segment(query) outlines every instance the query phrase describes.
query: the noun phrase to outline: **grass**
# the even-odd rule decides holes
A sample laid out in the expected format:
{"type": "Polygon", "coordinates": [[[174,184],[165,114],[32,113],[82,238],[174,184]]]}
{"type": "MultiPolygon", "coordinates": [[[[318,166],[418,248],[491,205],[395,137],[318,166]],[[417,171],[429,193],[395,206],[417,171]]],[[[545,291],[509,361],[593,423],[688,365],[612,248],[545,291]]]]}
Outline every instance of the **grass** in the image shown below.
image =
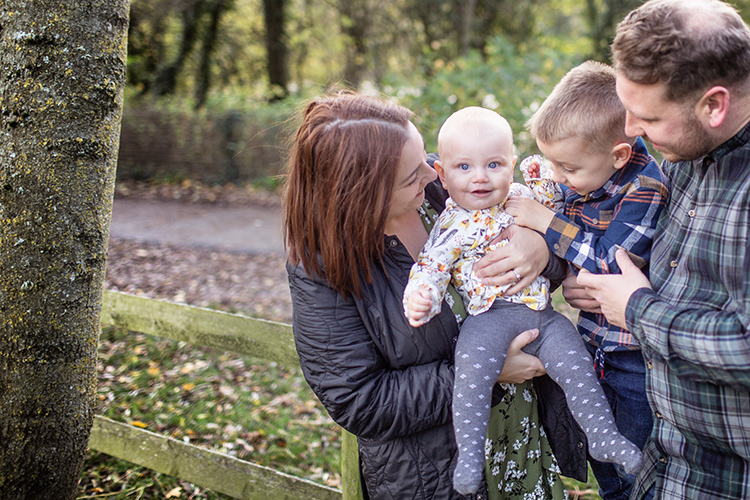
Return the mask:
{"type": "MultiPolygon", "coordinates": [[[[339,487],[340,428],[331,421],[297,369],[285,369],[279,365],[206,348],[196,348],[184,343],[129,332],[115,328],[107,328],[101,334],[99,355],[98,414],[197,445],[334,487],[339,487]]],[[[90,452],[81,477],[81,498],[147,499],[152,498],[195,498],[218,499],[227,497],[95,452],[90,452]]]]}
{"type": "MultiPolygon", "coordinates": [[[[288,369],[276,364],[206,348],[197,348],[185,343],[126,331],[119,328],[105,328],[100,339],[98,377],[98,414],[133,425],[333,487],[340,487],[340,428],[330,420],[325,410],[304,381],[299,369],[288,369]]],[[[92,451],[88,455],[81,477],[79,499],[198,499],[223,500],[229,497],[172,477],[92,451]]],[[[571,498],[586,500],[599,499],[596,482],[589,470],[588,483],[562,478],[571,498]]],[[[553,299],[556,309],[568,315],[558,293],[553,299]]]]}

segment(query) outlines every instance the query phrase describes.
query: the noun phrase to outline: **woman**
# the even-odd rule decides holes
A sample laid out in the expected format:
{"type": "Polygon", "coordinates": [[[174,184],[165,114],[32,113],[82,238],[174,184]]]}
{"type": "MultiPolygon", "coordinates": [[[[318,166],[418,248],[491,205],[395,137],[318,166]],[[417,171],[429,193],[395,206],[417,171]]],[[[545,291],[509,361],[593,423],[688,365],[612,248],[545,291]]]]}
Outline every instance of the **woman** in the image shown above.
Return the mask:
{"type": "MultiPolygon", "coordinates": [[[[403,107],[364,96],[343,93],[317,99],[306,107],[291,148],[285,199],[285,240],[289,257],[287,268],[294,309],[293,324],[296,345],[306,380],[337,423],[357,436],[366,499],[404,498],[461,499],[450,484],[456,453],[451,421],[454,346],[458,335],[458,321],[465,315],[460,299],[447,299],[441,313],[424,326],[412,329],[403,313],[401,299],[413,261],[426,242],[431,223],[442,208],[447,195],[435,180],[437,175],[427,163],[423,139],[410,121],[411,113],[403,107]]],[[[492,497],[501,498],[523,497],[523,493],[541,492],[539,498],[556,498],[563,493],[550,450],[540,429],[532,387],[527,383],[507,391],[490,424],[487,478],[493,482],[492,497]]],[[[537,360],[520,352],[520,347],[532,340],[535,332],[527,332],[519,337],[499,381],[520,382],[544,371],[537,360]]],[[[534,258],[506,259],[492,266],[514,270],[522,276],[537,276],[549,257],[542,239],[534,258]]],[[[486,487],[478,498],[487,498],[486,487]]]]}

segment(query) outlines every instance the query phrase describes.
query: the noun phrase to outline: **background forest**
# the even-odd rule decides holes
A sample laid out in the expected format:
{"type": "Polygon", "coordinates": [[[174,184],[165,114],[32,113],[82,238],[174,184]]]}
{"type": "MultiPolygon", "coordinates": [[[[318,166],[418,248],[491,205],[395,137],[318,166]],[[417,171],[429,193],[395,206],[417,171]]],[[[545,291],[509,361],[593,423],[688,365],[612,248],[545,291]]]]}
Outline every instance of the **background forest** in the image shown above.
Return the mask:
{"type": "MultiPolygon", "coordinates": [[[[132,0],[128,47],[128,81],[118,173],[118,178],[179,180],[185,178],[211,183],[271,180],[279,173],[291,115],[303,100],[332,88],[351,88],[392,97],[415,112],[429,151],[434,149],[438,125],[454,110],[471,104],[496,109],[512,123],[520,157],[535,151],[523,124],[563,74],[577,63],[590,58],[609,63],[608,47],[617,22],[642,0],[132,0]]],[[[734,2],[746,19],[750,13],[750,0],[734,2]]]]}

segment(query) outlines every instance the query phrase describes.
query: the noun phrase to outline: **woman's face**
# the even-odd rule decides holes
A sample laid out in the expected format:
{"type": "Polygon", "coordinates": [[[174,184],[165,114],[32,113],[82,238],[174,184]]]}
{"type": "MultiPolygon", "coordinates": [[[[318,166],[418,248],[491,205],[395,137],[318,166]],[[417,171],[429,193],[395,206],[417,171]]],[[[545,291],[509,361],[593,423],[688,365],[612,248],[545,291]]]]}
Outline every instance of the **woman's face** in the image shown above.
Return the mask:
{"type": "Polygon", "coordinates": [[[416,210],[421,206],[424,198],[424,189],[427,184],[435,180],[437,175],[434,169],[427,164],[423,138],[419,133],[415,125],[409,122],[408,127],[408,138],[403,148],[398,168],[397,168],[393,194],[387,220],[388,224],[407,214],[416,210]]]}

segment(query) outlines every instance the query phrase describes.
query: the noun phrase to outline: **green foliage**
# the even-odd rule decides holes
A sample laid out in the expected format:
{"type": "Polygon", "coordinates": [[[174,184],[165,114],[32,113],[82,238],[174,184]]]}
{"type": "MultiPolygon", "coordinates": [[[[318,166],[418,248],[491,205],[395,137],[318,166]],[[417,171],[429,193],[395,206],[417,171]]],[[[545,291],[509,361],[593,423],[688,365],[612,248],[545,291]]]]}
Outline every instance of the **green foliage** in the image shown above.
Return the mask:
{"type": "Polygon", "coordinates": [[[467,106],[481,106],[496,110],[509,121],[514,131],[517,150],[520,157],[536,152],[536,147],[525,128],[525,123],[564,74],[580,61],[576,56],[549,49],[541,49],[534,51],[523,51],[515,47],[502,37],[494,37],[483,54],[472,50],[466,57],[446,62],[439,59],[435,61],[433,77],[420,83],[398,79],[389,80],[384,93],[394,95],[400,103],[413,110],[417,117],[417,124],[425,138],[428,151],[435,151],[437,134],[441,124],[452,112],[467,106]]]}

